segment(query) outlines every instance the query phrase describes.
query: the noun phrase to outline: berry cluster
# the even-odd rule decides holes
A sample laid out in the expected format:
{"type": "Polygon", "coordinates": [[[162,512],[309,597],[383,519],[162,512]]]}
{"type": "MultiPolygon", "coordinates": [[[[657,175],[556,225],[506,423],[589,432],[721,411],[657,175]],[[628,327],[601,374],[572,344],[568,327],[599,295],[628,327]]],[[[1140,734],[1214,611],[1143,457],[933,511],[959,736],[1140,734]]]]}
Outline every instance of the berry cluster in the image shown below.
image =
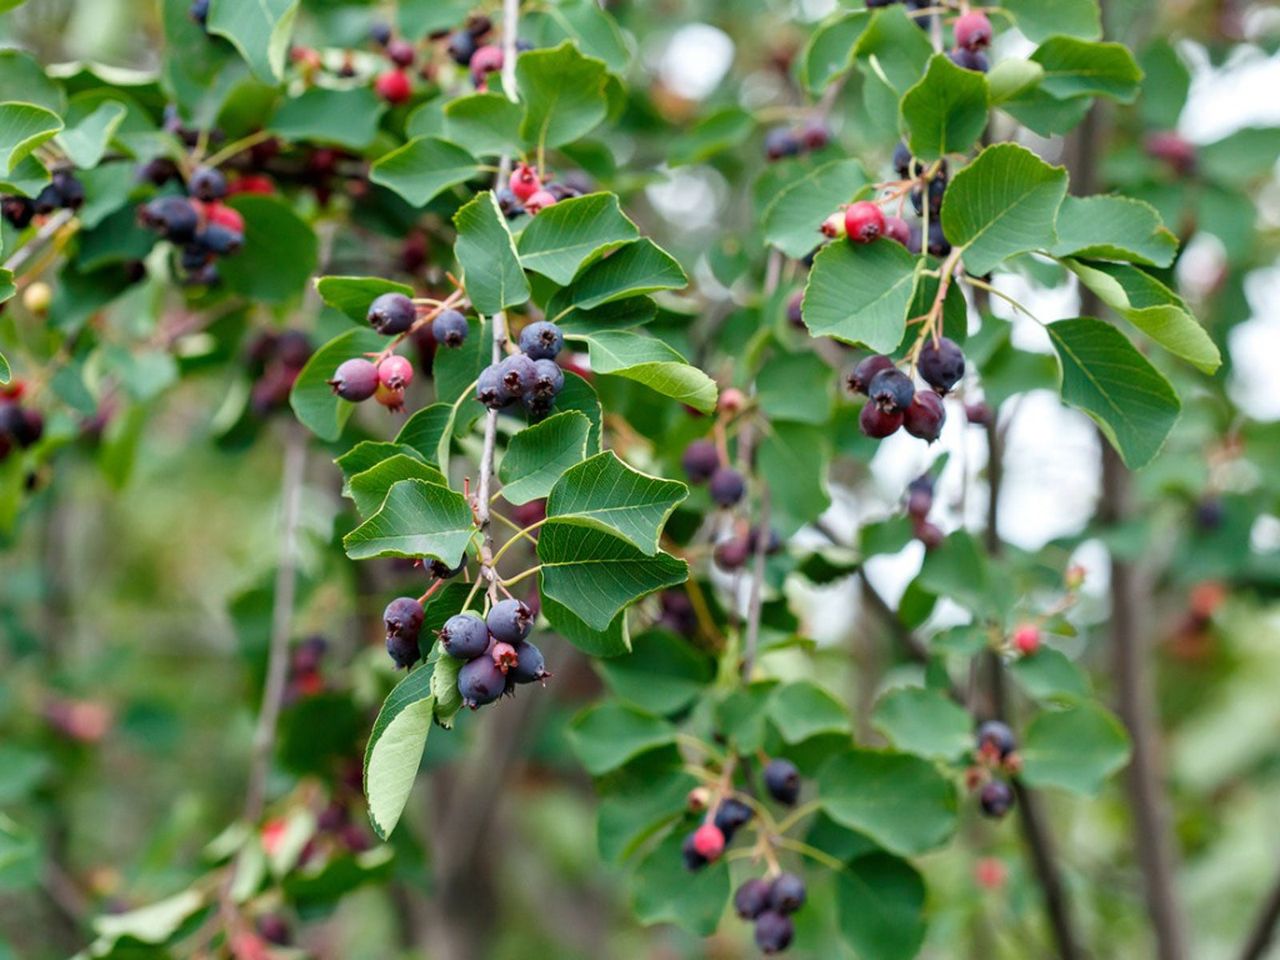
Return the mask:
{"type": "Polygon", "coordinates": [[[44,432],[44,420],[39,411],[20,403],[24,390],[24,384],[14,383],[0,390],[0,461],[6,459],[14,448],[23,449],[33,446],[40,440],[44,432]]]}
{"type": "Polygon", "coordinates": [[[942,543],[945,535],[939,527],[927,519],[934,502],[934,480],[926,473],[912,481],[908,486],[906,498],[907,513],[912,523],[915,537],[928,549],[934,549],[942,543]]]}
{"type": "Polygon", "coordinates": [[[494,604],[484,619],[467,611],[450,618],[437,634],[442,646],[450,656],[466,661],[459,671],[457,685],[465,706],[475,709],[513,691],[515,685],[546,681],[549,677],[541,651],[527,639],[536,617],[528,605],[518,599],[510,598],[494,604]]]}
{"type": "Polygon", "coordinates": [[[564,386],[564,373],[555,360],[563,346],[563,335],[558,326],[548,321],[537,321],[524,327],[518,337],[519,352],[510,354],[500,361],[491,364],[482,371],[476,385],[476,399],[489,409],[498,410],[519,402],[532,417],[545,416],[553,408],[556,397],[564,386]]]}
{"type": "Polygon", "coordinates": [[[288,407],[290,392],[298,376],[312,354],[312,346],[306,334],[295,329],[281,332],[266,332],[257,337],[250,346],[247,359],[250,373],[256,378],[251,391],[250,407],[260,417],[288,407]]]}
{"type": "Polygon", "coordinates": [[[806,152],[821,149],[831,142],[831,130],[821,118],[815,118],[806,122],[798,129],[785,126],[776,127],[765,133],[764,148],[766,158],[771,161],[799,155],[806,152]]]}
{"type": "MultiPolygon", "coordinates": [[[[769,877],[748,879],[734,894],[735,911],[744,919],[754,921],[756,943],[765,954],[774,954],[785,950],[794,939],[794,927],[790,916],[802,906],[806,898],[805,884],[798,875],[779,871],[775,865],[769,877]]],[[[685,867],[692,871],[700,870],[721,857],[740,829],[754,819],[753,807],[732,795],[724,797],[712,810],[714,797],[708,788],[700,787],[691,792],[688,803],[693,812],[707,811],[703,821],[685,840],[682,849],[685,867]]],[[[799,770],[788,760],[775,758],[766,765],[763,774],[764,786],[772,799],[788,807],[794,806],[798,799],[801,785],[799,770]]]]}
{"type": "Polygon", "coordinates": [[[711,498],[721,508],[732,508],[741,501],[746,492],[746,481],[742,473],[726,464],[723,460],[718,446],[713,440],[701,439],[692,442],[687,446],[682,456],[681,463],[690,483],[697,485],[707,484],[711,498]]]}
{"type": "Polygon", "coordinates": [[[984,51],[991,43],[993,31],[990,21],[986,14],[979,10],[971,10],[958,17],[953,26],[953,30],[956,46],[946,54],[952,62],[964,69],[985,73],[990,70],[990,63],[984,51]]]}
{"type": "Polygon", "coordinates": [[[77,210],[82,206],[85,198],[83,185],[69,170],[54,171],[50,182],[33,198],[16,195],[0,196],[0,213],[6,221],[19,230],[26,228],[36,216],[45,216],[57,209],[77,210]]]}
{"type": "Polygon", "coordinates": [[[545,183],[537,171],[527,163],[521,161],[510,175],[507,186],[498,190],[496,198],[503,213],[510,220],[524,213],[535,215],[545,208],[565,199],[579,196],[591,190],[592,186],[584,176],[573,175],[558,182],[549,181],[545,183]]]}
{"type": "Polygon", "coordinates": [[[180,265],[189,284],[212,285],[218,283],[217,258],[236,254],[243,247],[245,223],[241,214],[222,202],[229,192],[225,174],[208,166],[195,169],[186,185],[188,196],[168,195],[153,199],[139,209],[139,223],[181,248],[180,265]]]}
{"type": "Polygon", "coordinates": [[[417,58],[418,52],[413,43],[402,38],[395,37],[389,25],[380,22],[371,29],[371,38],[382,50],[390,65],[375,78],[374,88],[379,97],[393,105],[404,103],[412,97],[413,83],[410,72],[417,58]]]}
{"type": "Polygon", "coordinates": [[[1021,760],[1016,752],[1017,744],[1012,730],[1005,723],[990,719],[980,725],[976,734],[975,764],[967,773],[966,778],[969,788],[978,790],[979,804],[983,815],[998,819],[1003,817],[1015,806],[1015,793],[1008,781],[996,775],[1014,776],[1021,770],[1021,760]]]}
{"type": "Polygon", "coordinates": [[[891,358],[881,355],[872,355],[865,358],[846,376],[845,385],[850,392],[867,396],[869,401],[863,406],[859,419],[863,434],[873,438],[885,438],[903,427],[911,435],[931,443],[938,439],[946,418],[942,397],[954,388],[964,375],[965,361],[960,347],[947,337],[924,339],[916,357],[916,371],[932,390],[917,390],[911,377],[897,367],[891,358]]]}
{"type": "MultiPolygon", "coordinates": [[[[486,42],[492,26],[490,19],[482,15],[474,15],[468,19],[462,28],[446,35],[448,56],[457,64],[468,69],[473,85],[480,91],[486,90],[489,73],[500,72],[504,65],[504,53],[501,45],[493,42],[486,42]]],[[[517,50],[529,49],[529,44],[517,40],[517,50]]]]}

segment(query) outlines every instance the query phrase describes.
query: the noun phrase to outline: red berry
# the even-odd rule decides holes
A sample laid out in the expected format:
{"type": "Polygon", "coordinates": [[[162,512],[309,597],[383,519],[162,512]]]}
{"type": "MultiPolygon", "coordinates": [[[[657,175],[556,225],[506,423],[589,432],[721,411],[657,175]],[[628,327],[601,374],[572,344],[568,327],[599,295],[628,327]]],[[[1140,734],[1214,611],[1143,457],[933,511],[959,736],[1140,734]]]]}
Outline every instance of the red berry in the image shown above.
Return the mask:
{"type": "Polygon", "coordinates": [[[1007,869],[999,859],[988,857],[979,860],[975,865],[974,873],[975,879],[980,886],[987,890],[999,890],[1005,883],[1007,879],[1007,869]]]}
{"type": "Polygon", "coordinates": [[[541,210],[549,206],[554,205],[557,201],[555,196],[547,190],[539,188],[524,202],[525,209],[531,215],[535,215],[541,210]]]}
{"type": "Polygon", "coordinates": [[[944,406],[940,397],[935,392],[922,390],[915,393],[911,402],[904,411],[904,428],[913,436],[931,443],[938,439],[946,419],[944,406]]]}
{"type": "Polygon", "coordinates": [[[245,226],[244,218],[237,210],[222,203],[213,202],[204,205],[204,215],[207,223],[219,225],[233,232],[243,235],[245,226]]]}
{"type": "Polygon", "coordinates": [[[880,237],[885,231],[885,218],[880,206],[869,201],[859,201],[846,208],[844,216],[845,233],[851,241],[861,244],[871,243],[880,237]]]}
{"type": "Polygon", "coordinates": [[[403,390],[413,379],[413,366],[407,358],[397,355],[392,355],[383,360],[378,366],[378,375],[380,383],[390,388],[403,390]]]}
{"type": "Polygon", "coordinates": [[[957,46],[969,50],[976,50],[989,45],[992,39],[992,26],[986,14],[981,11],[970,11],[957,19],[954,25],[954,33],[957,46]]]}
{"type": "Polygon", "coordinates": [[[520,163],[510,175],[509,186],[512,192],[523,204],[542,189],[542,183],[536,171],[526,163],[520,163]]]}
{"type": "Polygon", "coordinates": [[[714,861],[724,852],[725,840],[722,831],[713,824],[707,823],[699,827],[693,835],[693,847],[697,854],[709,861],[714,861]]]}
{"type": "Polygon", "coordinates": [[[1175,132],[1165,131],[1150,134],[1146,139],[1144,144],[1147,154],[1153,158],[1164,161],[1177,173],[1185,175],[1194,169],[1196,162],[1196,147],[1175,132]]]}
{"type": "Polygon", "coordinates": [[[383,99],[392,104],[400,104],[405,102],[412,96],[412,86],[408,74],[402,69],[396,68],[385,71],[377,77],[375,84],[376,93],[383,99]]]}
{"type": "Polygon", "coordinates": [[[1039,649],[1041,642],[1040,630],[1034,625],[1030,624],[1023,624],[1016,629],[1013,636],[1013,645],[1022,655],[1032,655],[1039,649]]]}
{"type": "Polygon", "coordinates": [[[906,221],[900,217],[894,216],[885,217],[884,236],[905,246],[909,243],[910,236],[910,228],[906,221]]]}
{"type": "Polygon", "coordinates": [[[926,550],[931,550],[941,545],[945,538],[943,531],[937,525],[925,520],[915,523],[914,530],[915,537],[925,546],[926,550]]]}
{"type": "Polygon", "coordinates": [[[862,431],[866,436],[877,439],[881,439],[894,433],[902,426],[904,417],[900,410],[889,412],[883,411],[874,403],[868,403],[863,407],[859,417],[859,423],[862,431]]]}

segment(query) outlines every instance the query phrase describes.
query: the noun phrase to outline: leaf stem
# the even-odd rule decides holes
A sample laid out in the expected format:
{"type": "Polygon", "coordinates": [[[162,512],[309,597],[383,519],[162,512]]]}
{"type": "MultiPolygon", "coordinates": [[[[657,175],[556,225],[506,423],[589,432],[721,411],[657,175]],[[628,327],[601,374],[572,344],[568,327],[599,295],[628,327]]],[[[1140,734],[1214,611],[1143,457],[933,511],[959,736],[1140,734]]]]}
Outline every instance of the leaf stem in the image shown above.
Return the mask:
{"type": "Polygon", "coordinates": [[[213,154],[204,161],[204,166],[215,167],[239,154],[275,136],[266,129],[256,131],[230,143],[213,154]]]}
{"type": "Polygon", "coordinates": [[[776,836],[773,841],[778,846],[796,852],[828,867],[833,870],[839,871],[845,869],[845,864],[836,858],[808,844],[783,836],[776,836]]]}
{"type": "Polygon", "coordinates": [[[509,579],[498,581],[503,587],[509,587],[518,583],[539,572],[542,568],[542,564],[537,564],[509,579]]]}

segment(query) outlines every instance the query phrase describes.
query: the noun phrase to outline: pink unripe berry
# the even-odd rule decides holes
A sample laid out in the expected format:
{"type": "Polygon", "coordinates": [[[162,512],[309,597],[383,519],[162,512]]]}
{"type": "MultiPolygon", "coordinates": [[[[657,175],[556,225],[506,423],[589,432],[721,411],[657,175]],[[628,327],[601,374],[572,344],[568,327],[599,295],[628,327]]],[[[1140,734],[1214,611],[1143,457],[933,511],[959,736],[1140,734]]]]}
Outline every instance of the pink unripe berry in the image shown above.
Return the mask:
{"type": "Polygon", "coordinates": [[[524,205],[527,212],[531,215],[535,215],[543,209],[549,206],[554,205],[557,201],[555,195],[545,189],[538,188],[525,202],[524,205]]]}
{"type": "Polygon", "coordinates": [[[740,412],[746,404],[746,398],[742,391],[736,388],[731,387],[721,391],[717,404],[718,412],[730,415],[740,412]]]}
{"type": "Polygon", "coordinates": [[[693,846],[695,851],[706,860],[711,861],[717,860],[723,852],[725,845],[725,839],[721,830],[713,824],[707,823],[699,827],[693,835],[693,846]]]}
{"type": "Polygon", "coordinates": [[[526,163],[521,163],[511,173],[509,181],[509,187],[514,195],[523,203],[527,201],[542,189],[542,183],[536,171],[526,163]]]}
{"type": "Polygon", "coordinates": [[[518,653],[512,644],[504,642],[499,642],[494,644],[489,652],[494,664],[504,675],[512,668],[518,665],[518,653]]]}
{"type": "Polygon", "coordinates": [[[903,218],[896,216],[885,217],[884,236],[905,246],[909,243],[910,235],[910,227],[903,218]]]}
{"type": "Polygon", "coordinates": [[[1023,655],[1032,655],[1039,649],[1041,642],[1040,630],[1033,624],[1023,624],[1016,629],[1013,636],[1013,645],[1017,651],[1023,655]]]}
{"type": "Polygon", "coordinates": [[[414,373],[412,364],[407,358],[397,355],[391,355],[380,362],[378,369],[379,382],[390,388],[403,390],[412,381],[414,373]]]}
{"type": "Polygon", "coordinates": [[[855,243],[866,244],[873,242],[885,232],[885,219],[881,208],[875,203],[868,201],[859,201],[846,208],[844,215],[844,223],[846,236],[855,243]]]}
{"type": "Polygon", "coordinates": [[[497,71],[502,69],[504,61],[502,47],[491,44],[480,47],[473,55],[469,65],[472,81],[478,86],[485,82],[488,73],[497,71]]]}
{"type": "Polygon", "coordinates": [[[375,82],[376,93],[383,99],[392,104],[400,104],[405,102],[412,96],[412,86],[409,76],[404,70],[398,68],[388,70],[379,75],[375,82]]]}
{"type": "Polygon", "coordinates": [[[992,39],[992,26],[986,14],[981,11],[971,11],[957,18],[954,27],[955,38],[957,46],[969,50],[976,50],[988,46],[992,39]]]}

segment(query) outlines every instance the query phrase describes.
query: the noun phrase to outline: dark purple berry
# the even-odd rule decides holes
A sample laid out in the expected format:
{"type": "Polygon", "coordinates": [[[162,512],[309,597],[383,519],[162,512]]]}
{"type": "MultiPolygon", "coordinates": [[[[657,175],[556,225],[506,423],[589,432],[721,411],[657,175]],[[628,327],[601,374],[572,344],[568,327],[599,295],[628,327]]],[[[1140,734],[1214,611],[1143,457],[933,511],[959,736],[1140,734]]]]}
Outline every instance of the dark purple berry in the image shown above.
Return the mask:
{"type": "Polygon", "coordinates": [[[993,754],[1000,759],[1005,759],[1016,750],[1017,745],[1015,736],[1009,726],[999,720],[990,720],[980,724],[976,736],[978,751],[993,754]]]}
{"type": "Polygon", "coordinates": [[[477,381],[476,392],[476,399],[485,406],[491,409],[499,409],[511,403],[515,398],[503,381],[500,364],[491,364],[482,371],[477,381]]]}
{"type": "Polygon", "coordinates": [[[386,638],[386,649],[397,668],[406,668],[411,666],[419,660],[421,655],[417,636],[401,636],[388,634],[386,638]]]}
{"type": "Polygon", "coordinates": [[[786,311],[787,320],[793,326],[797,328],[804,328],[804,324],[802,307],[804,294],[802,290],[794,293],[788,301],[786,311]]]}
{"type": "Polygon", "coordinates": [[[921,377],[938,392],[944,394],[949,391],[963,378],[965,371],[965,359],[961,348],[953,341],[946,337],[941,337],[936,342],[931,338],[927,340],[920,352],[917,364],[917,369],[921,377]]]}
{"type": "Polygon", "coordinates": [[[554,396],[544,395],[531,391],[521,395],[521,403],[531,421],[537,421],[547,416],[554,408],[554,396]]]}
{"type": "MultiPolygon", "coordinates": [[[[783,542],[776,530],[770,528],[764,549],[767,555],[777,554],[782,548],[783,542]]],[[[752,526],[749,530],[746,538],[748,549],[751,553],[755,552],[759,544],[760,532],[758,527],[752,526]]]]}
{"type": "Polygon", "coordinates": [[[507,684],[506,676],[490,657],[480,656],[465,664],[460,670],[458,676],[458,689],[462,696],[464,705],[472,709],[494,701],[505,691],[507,684]]]}
{"type": "Polygon", "coordinates": [[[539,321],[526,326],[521,332],[519,338],[519,347],[529,357],[534,360],[552,360],[559,353],[563,346],[563,335],[559,327],[548,321],[539,321]]]}
{"type": "Polygon", "coordinates": [[[341,363],[328,383],[335,394],[342,399],[354,402],[361,402],[373,396],[378,386],[379,380],[377,368],[371,361],[361,358],[354,358],[341,363]]]}
{"type": "Polygon", "coordinates": [[[943,401],[936,393],[929,391],[917,391],[903,415],[903,425],[907,432],[913,436],[931,443],[936,441],[940,436],[946,417],[943,401]]]}
{"type": "Polygon", "coordinates": [[[713,441],[704,439],[691,442],[686,448],[682,456],[682,466],[690,482],[696,484],[706,483],[721,465],[718,449],[713,441]]]}
{"type": "Polygon", "coordinates": [[[34,203],[28,198],[15,195],[0,198],[0,212],[5,220],[19,230],[24,229],[29,225],[35,214],[34,203]]]}
{"type": "Polygon", "coordinates": [[[449,56],[460,66],[468,66],[477,48],[476,38],[467,30],[459,30],[449,35],[447,46],[449,56]]]}
{"type": "Polygon", "coordinates": [[[934,485],[932,480],[927,474],[912,480],[908,487],[907,498],[907,511],[910,516],[921,519],[926,518],[932,508],[934,496],[934,485]]]}
{"type": "Polygon", "coordinates": [[[199,223],[198,212],[187,198],[176,196],[165,196],[151,201],[143,207],[140,216],[144,225],[155,230],[164,238],[176,244],[190,243],[194,239],[199,223]]]}
{"type": "Polygon", "coordinates": [[[489,643],[489,633],[484,620],[475,615],[461,613],[448,619],[438,633],[438,637],[444,650],[450,655],[459,659],[471,660],[484,654],[489,643]]]}
{"type": "Polygon", "coordinates": [[[188,184],[189,192],[198,199],[207,202],[219,200],[225,197],[228,191],[228,186],[226,178],[219,170],[209,167],[199,167],[192,175],[188,184]]]}
{"type": "Polygon", "coordinates": [[[370,25],[370,37],[375,44],[385,47],[390,41],[392,37],[392,28],[390,24],[384,21],[376,21],[370,25]]]}
{"type": "Polygon", "coordinates": [[[794,874],[785,872],[778,875],[773,881],[770,893],[770,907],[774,910],[786,914],[793,913],[802,906],[806,898],[806,889],[802,878],[794,874]]]}
{"type": "Polygon", "coordinates": [[[437,579],[449,579],[459,574],[466,567],[467,559],[465,555],[456,567],[450,568],[446,566],[443,562],[437,559],[433,559],[425,563],[424,567],[432,578],[437,579]]]}
{"type": "Polygon", "coordinates": [[[730,467],[723,466],[716,469],[709,480],[709,492],[712,500],[722,507],[730,507],[741,501],[745,493],[746,485],[744,477],[736,470],[730,467]]]}
{"type": "Polygon", "coordinates": [[[401,597],[392,601],[384,611],[384,625],[389,636],[406,636],[416,639],[420,631],[424,617],[424,609],[419,601],[410,597],[401,597]]]}
{"type": "Polygon", "coordinates": [[[990,63],[986,54],[982,51],[957,48],[947,52],[947,57],[957,66],[963,69],[983,73],[989,72],[990,63]]]}
{"type": "Polygon", "coordinates": [[[537,370],[533,360],[522,354],[515,354],[507,357],[499,364],[499,375],[505,387],[512,396],[519,396],[530,391],[537,381],[537,370]]]}
{"type": "Polygon", "coordinates": [[[900,141],[895,147],[892,160],[895,171],[901,178],[906,179],[912,176],[914,159],[910,150],[905,142],[900,141]]]}
{"type": "Polygon", "coordinates": [[[534,362],[536,377],[529,394],[537,398],[553,398],[558,395],[564,385],[564,372],[554,360],[540,359],[534,362]]]}
{"type": "Polygon", "coordinates": [[[522,203],[510,188],[503,186],[495,194],[501,211],[506,219],[513,219],[525,213],[522,203]]]}
{"type": "Polygon", "coordinates": [[[1202,530],[1213,530],[1221,527],[1226,518],[1226,511],[1222,500],[1216,497],[1209,496],[1199,502],[1196,507],[1195,514],[1196,525],[1202,530]]]}
{"type": "Polygon", "coordinates": [[[769,907],[771,884],[763,878],[751,878],[744,882],[735,892],[733,901],[735,911],[739,917],[745,920],[754,920],[769,907]]]}
{"type": "Polygon", "coordinates": [[[304,332],[296,330],[286,330],[280,334],[276,347],[276,352],[282,364],[291,369],[298,370],[305,366],[313,352],[310,340],[304,332]]]}
{"type": "Polygon", "coordinates": [[[490,632],[497,641],[514,644],[524,640],[529,634],[533,626],[534,614],[526,604],[516,599],[507,599],[494,604],[487,615],[486,622],[490,632]]]}
{"type": "Polygon", "coordinates": [[[79,209],[83,204],[85,197],[83,184],[69,171],[63,170],[53,173],[52,178],[52,185],[57,189],[60,199],[60,206],[67,209],[74,210],[79,209]]]}
{"type": "Polygon", "coordinates": [[[800,786],[800,774],[798,768],[787,759],[777,758],[769,762],[764,771],[764,780],[766,788],[771,796],[779,802],[789,806],[794,804],[799,796],[800,786]]]}
{"type": "MultiPolygon", "coordinates": [[[[930,180],[927,187],[931,220],[936,219],[940,212],[947,185],[945,178],[938,176],[930,180]]],[[[913,206],[917,215],[923,215],[923,188],[914,188],[911,193],[911,198],[913,206]]]]}
{"type": "Polygon", "coordinates": [[[863,359],[846,377],[845,382],[848,389],[854,393],[867,394],[872,380],[880,373],[895,368],[893,360],[885,355],[874,354],[863,359]]]}
{"type": "Polygon", "coordinates": [[[1015,796],[1011,787],[1003,781],[997,780],[992,780],[983,787],[979,796],[980,805],[984,815],[993,818],[1002,818],[1013,808],[1015,801],[1015,796]]]}
{"type": "Polygon", "coordinates": [[[716,565],[727,572],[731,572],[741,569],[746,563],[751,554],[750,544],[746,537],[734,536],[717,544],[713,551],[713,559],[716,565]]]}
{"type": "Polygon", "coordinates": [[[190,18],[202,27],[206,26],[209,10],[211,0],[193,0],[188,11],[190,18]]]}
{"type": "Polygon", "coordinates": [[[714,823],[724,835],[726,843],[730,842],[737,831],[752,819],[753,813],[751,807],[741,801],[731,797],[725,800],[718,806],[714,818],[714,823]]]}
{"type": "Polygon", "coordinates": [[[689,834],[682,845],[682,856],[685,868],[690,871],[697,871],[706,866],[709,861],[696,850],[694,834],[689,834]]]}
{"type": "Polygon", "coordinates": [[[552,675],[546,670],[544,656],[538,647],[527,641],[523,641],[513,644],[518,662],[508,671],[508,677],[517,684],[524,684],[543,681],[552,675]]]}
{"type": "Polygon", "coordinates": [[[413,44],[403,39],[396,39],[389,42],[386,47],[386,53],[389,60],[400,67],[407,67],[412,65],[416,57],[416,51],[413,44]]]}
{"type": "Polygon", "coordinates": [[[793,131],[785,127],[775,127],[766,133],[764,144],[765,155],[768,160],[774,161],[799,154],[803,148],[803,144],[793,131]]]}
{"type": "Polygon", "coordinates": [[[859,416],[859,423],[861,431],[867,436],[874,439],[882,439],[895,433],[902,425],[904,418],[903,413],[899,411],[887,412],[881,410],[873,403],[867,403],[862,409],[859,416]]]}
{"type": "Polygon", "coordinates": [[[785,951],[794,938],[794,926],[790,917],[772,910],[767,910],[756,917],[755,941],[764,954],[771,955],[785,951]]]}
{"type": "Polygon", "coordinates": [[[385,335],[398,335],[409,330],[416,318],[416,309],[411,299],[403,294],[393,292],[381,295],[373,301],[367,313],[366,318],[370,325],[378,332],[385,335]]]}
{"type": "Polygon", "coordinates": [[[433,320],[431,329],[436,342],[451,348],[458,348],[466,339],[469,332],[469,326],[465,317],[461,312],[450,309],[442,312],[433,320]]]}
{"type": "Polygon", "coordinates": [[[220,256],[225,255],[231,255],[239,251],[243,245],[244,239],[242,234],[215,223],[209,223],[196,235],[196,244],[209,253],[220,256]]]}
{"type": "Polygon", "coordinates": [[[898,369],[894,368],[879,372],[871,381],[868,388],[868,394],[873,404],[880,410],[887,413],[902,412],[910,405],[915,393],[915,389],[910,377],[898,369]]]}

